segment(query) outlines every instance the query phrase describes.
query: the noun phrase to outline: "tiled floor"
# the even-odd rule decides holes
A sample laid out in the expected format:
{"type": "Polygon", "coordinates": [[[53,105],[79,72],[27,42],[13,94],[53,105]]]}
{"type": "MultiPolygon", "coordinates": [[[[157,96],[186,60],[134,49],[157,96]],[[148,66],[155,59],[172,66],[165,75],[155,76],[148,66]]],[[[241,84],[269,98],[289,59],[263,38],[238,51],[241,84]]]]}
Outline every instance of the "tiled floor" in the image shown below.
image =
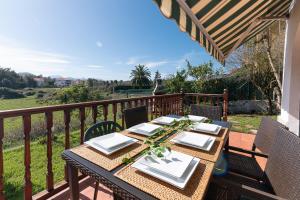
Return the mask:
{"type": "MultiPolygon", "coordinates": [[[[94,190],[95,183],[93,180],[88,177],[87,177],[80,182],[79,186],[80,194],[79,199],[82,200],[89,200],[93,199],[95,188],[94,190]]],[[[97,200],[113,200],[113,195],[111,191],[103,186],[99,186],[98,194],[97,196],[97,200]]],[[[56,195],[49,199],[54,200],[69,200],[69,192],[68,188],[56,195]]]]}
{"type": "MultiPolygon", "coordinates": [[[[230,146],[235,146],[251,150],[255,135],[251,134],[246,134],[235,132],[231,132],[230,135],[230,146]]],[[[94,191],[94,184],[93,180],[87,178],[80,182],[80,199],[83,200],[88,200],[93,199],[94,191]]],[[[100,185],[99,189],[97,199],[105,200],[109,200],[113,199],[113,197],[112,192],[108,189],[102,186],[102,188],[100,185]]],[[[53,200],[58,200],[69,199],[69,190],[67,189],[51,198],[53,200]]],[[[258,163],[259,163],[263,170],[265,168],[266,160],[266,159],[261,158],[257,158],[258,163]]]]}
{"type": "MultiPolygon", "coordinates": [[[[235,132],[231,131],[230,134],[229,140],[229,144],[230,146],[234,146],[242,148],[249,150],[253,149],[252,148],[252,145],[254,141],[255,137],[255,135],[253,134],[247,134],[235,132]]],[[[256,157],[256,159],[261,168],[264,169],[266,164],[266,158],[256,157]]],[[[256,151],[259,151],[259,149],[256,149],[256,151]]],[[[245,154],[243,154],[249,156],[251,155],[245,154]]]]}

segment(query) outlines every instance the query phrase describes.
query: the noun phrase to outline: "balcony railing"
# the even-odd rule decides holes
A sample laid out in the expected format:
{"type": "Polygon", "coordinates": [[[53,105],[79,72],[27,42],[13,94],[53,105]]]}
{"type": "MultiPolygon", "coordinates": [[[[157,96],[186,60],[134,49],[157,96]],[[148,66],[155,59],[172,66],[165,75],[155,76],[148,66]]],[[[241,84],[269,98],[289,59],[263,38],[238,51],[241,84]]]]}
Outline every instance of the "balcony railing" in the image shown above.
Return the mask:
{"type": "Polygon", "coordinates": [[[31,163],[30,137],[32,121],[32,115],[39,114],[43,114],[45,120],[47,155],[47,170],[45,179],[46,181],[46,190],[37,199],[45,199],[59,192],[68,187],[68,179],[65,165],[65,182],[58,185],[54,183],[54,177],[52,163],[52,142],[54,118],[53,112],[62,112],[64,117],[64,134],[65,138],[64,143],[64,149],[70,149],[70,132],[71,112],[75,110],[79,110],[80,130],[80,144],[83,144],[84,132],[85,132],[86,110],[91,110],[91,117],[94,124],[98,120],[112,120],[116,122],[118,116],[120,116],[121,126],[125,127],[123,112],[124,109],[143,105],[147,107],[149,118],[152,119],[162,115],[174,114],[179,115],[185,114],[190,104],[198,104],[221,105],[223,106],[223,120],[227,120],[228,94],[226,89],[223,94],[216,94],[182,93],[161,95],[122,99],[98,101],[79,103],[41,107],[22,109],[0,111],[0,200],[5,199],[4,194],[4,178],[3,148],[4,126],[4,120],[7,118],[18,117],[22,117],[22,122],[24,138],[24,199],[32,199],[32,193],[31,170],[30,171],[31,163]],[[99,116],[98,111],[102,111],[103,115],[99,116]]]}

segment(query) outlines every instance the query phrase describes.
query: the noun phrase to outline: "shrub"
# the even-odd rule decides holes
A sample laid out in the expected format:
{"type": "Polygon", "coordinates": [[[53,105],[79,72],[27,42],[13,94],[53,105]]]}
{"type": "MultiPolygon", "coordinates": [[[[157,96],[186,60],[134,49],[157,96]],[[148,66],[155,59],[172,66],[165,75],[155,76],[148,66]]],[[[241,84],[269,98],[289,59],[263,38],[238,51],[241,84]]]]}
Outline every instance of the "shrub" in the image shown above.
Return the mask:
{"type": "Polygon", "coordinates": [[[0,98],[7,99],[23,98],[26,97],[23,94],[15,90],[4,87],[0,87],[0,98]]]}
{"type": "Polygon", "coordinates": [[[36,98],[43,98],[44,96],[44,94],[38,93],[37,92],[36,98]]]}
{"type": "Polygon", "coordinates": [[[22,93],[26,96],[31,96],[35,95],[35,92],[33,91],[30,91],[22,93]]]}

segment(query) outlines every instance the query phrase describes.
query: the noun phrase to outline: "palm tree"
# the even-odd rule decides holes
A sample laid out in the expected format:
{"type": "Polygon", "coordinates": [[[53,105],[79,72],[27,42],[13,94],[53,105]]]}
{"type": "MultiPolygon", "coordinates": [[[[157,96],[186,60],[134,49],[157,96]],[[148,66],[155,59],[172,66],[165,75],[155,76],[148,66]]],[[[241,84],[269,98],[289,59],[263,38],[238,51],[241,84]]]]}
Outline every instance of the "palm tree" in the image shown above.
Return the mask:
{"type": "Polygon", "coordinates": [[[155,72],[154,80],[153,81],[155,85],[156,83],[156,81],[160,79],[161,79],[161,75],[158,70],[155,72]]]}
{"type": "Polygon", "coordinates": [[[137,65],[133,71],[132,69],[130,76],[132,83],[134,86],[138,86],[140,88],[144,87],[142,86],[147,86],[151,85],[151,74],[148,68],[143,65],[137,65]]]}

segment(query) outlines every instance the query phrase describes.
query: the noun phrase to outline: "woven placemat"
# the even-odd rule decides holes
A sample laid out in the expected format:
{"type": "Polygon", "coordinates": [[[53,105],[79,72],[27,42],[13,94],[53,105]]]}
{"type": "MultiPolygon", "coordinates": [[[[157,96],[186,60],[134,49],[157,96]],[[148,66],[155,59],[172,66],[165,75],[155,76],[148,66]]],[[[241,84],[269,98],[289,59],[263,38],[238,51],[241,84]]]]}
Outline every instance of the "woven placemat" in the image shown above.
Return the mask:
{"type": "Polygon", "coordinates": [[[212,174],[214,166],[212,162],[201,160],[194,173],[189,181],[186,186],[185,190],[178,189],[178,188],[160,180],[137,170],[130,165],[117,172],[115,175],[126,182],[136,187],[145,192],[146,192],[159,199],[167,199],[178,200],[191,199],[195,199],[199,200],[204,198],[205,193],[208,187],[210,178],[212,174]]]}
{"type": "Polygon", "coordinates": [[[206,151],[199,149],[191,147],[185,145],[177,144],[170,142],[170,140],[176,136],[178,135],[176,134],[175,134],[168,138],[167,143],[168,143],[172,144],[170,146],[172,150],[178,151],[198,158],[207,160],[212,162],[216,162],[218,159],[221,153],[224,143],[224,141],[216,140],[210,150],[211,151],[206,151]]]}
{"type": "Polygon", "coordinates": [[[218,135],[209,134],[204,132],[196,131],[193,130],[189,128],[188,128],[185,130],[192,132],[204,134],[216,137],[217,139],[217,140],[221,141],[219,140],[224,140],[227,136],[228,138],[229,133],[229,129],[227,128],[222,128],[218,134],[218,135]]]}
{"type": "MultiPolygon", "coordinates": [[[[129,131],[129,130],[125,130],[121,132],[120,133],[129,137],[130,137],[143,141],[147,139],[147,136],[146,136],[132,132],[129,131]]],[[[163,137],[165,136],[163,135],[162,135],[154,139],[152,140],[155,141],[156,141],[162,138],[163,137]]]]}
{"type": "Polygon", "coordinates": [[[116,152],[110,155],[106,155],[86,145],[82,145],[78,147],[72,148],[71,151],[78,155],[103,168],[109,171],[113,170],[114,169],[122,164],[122,159],[127,157],[128,158],[132,157],[136,155],[148,147],[147,146],[141,142],[138,142],[136,143],[116,152]]]}

